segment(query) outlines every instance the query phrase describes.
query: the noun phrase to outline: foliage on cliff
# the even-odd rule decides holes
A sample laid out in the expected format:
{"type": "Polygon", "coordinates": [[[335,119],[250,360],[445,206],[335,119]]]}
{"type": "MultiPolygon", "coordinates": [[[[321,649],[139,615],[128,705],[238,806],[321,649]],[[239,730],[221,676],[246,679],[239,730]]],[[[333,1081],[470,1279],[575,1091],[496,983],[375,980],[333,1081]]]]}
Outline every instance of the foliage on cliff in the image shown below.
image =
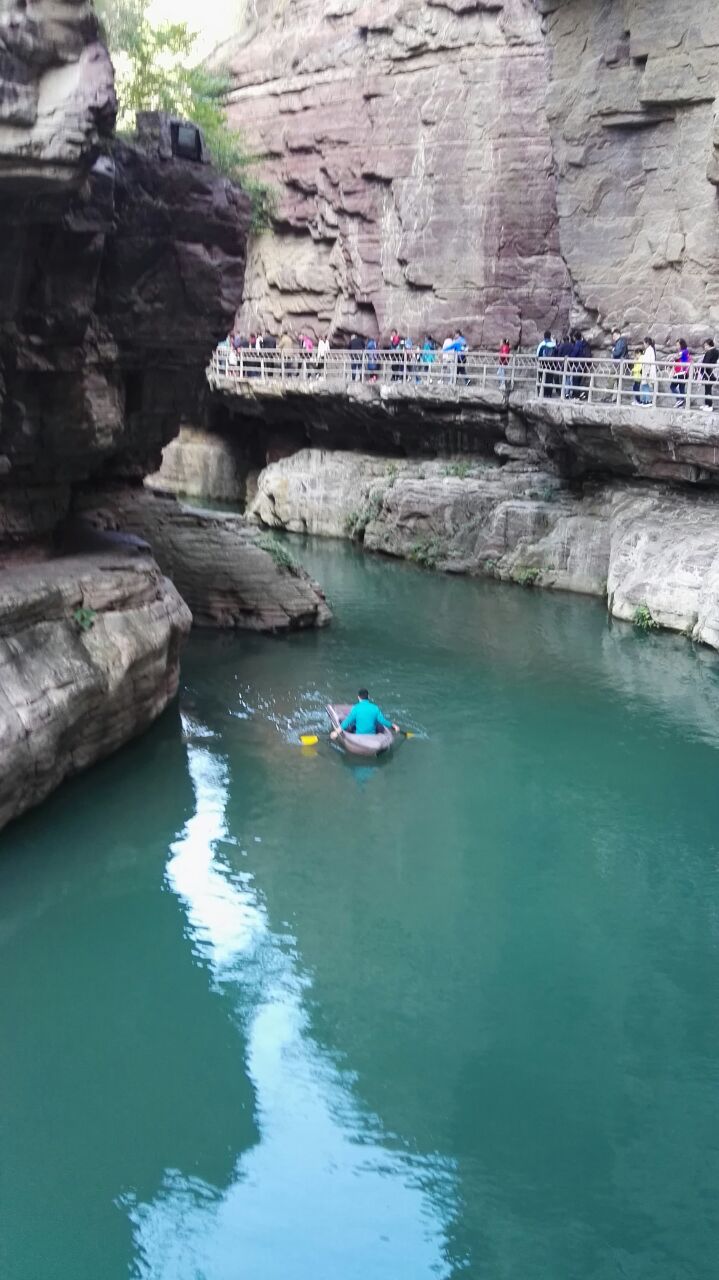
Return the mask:
{"type": "Polygon", "coordinates": [[[106,41],[115,65],[120,130],[133,131],[137,111],[159,110],[191,120],[201,128],[216,167],[241,186],[252,199],[253,231],[269,226],[275,206],[275,191],[251,173],[257,161],[247,150],[242,137],[229,123],[224,104],[231,84],[226,74],[206,69],[196,61],[197,35],[184,23],[151,24],[147,14],[148,0],[96,0],[106,41]]]}

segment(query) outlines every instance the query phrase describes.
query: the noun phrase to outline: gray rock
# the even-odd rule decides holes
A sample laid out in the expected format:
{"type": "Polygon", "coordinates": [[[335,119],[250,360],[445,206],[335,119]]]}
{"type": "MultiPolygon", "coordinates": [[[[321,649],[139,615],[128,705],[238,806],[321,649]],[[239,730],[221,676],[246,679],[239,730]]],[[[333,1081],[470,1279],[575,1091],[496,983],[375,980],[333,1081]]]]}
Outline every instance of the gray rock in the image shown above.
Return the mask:
{"type": "Polygon", "coordinates": [[[327,625],[332,615],[320,589],[297,563],[287,563],[281,551],[273,553],[263,545],[257,528],[238,515],[228,515],[184,507],[170,497],[157,496],[140,487],[93,490],[82,503],[84,518],[96,527],[126,531],[147,538],[162,569],[168,574],[189,606],[196,626],[233,627],[258,631],[277,632],[327,625]]]}
{"type": "Polygon", "coordinates": [[[153,491],[230,503],[243,507],[247,497],[247,485],[250,468],[248,460],[238,445],[225,435],[201,428],[182,425],[177,437],[164,447],[160,469],[145,478],[145,485],[153,491]]]}
{"type": "Polygon", "coordinates": [[[31,565],[19,563],[0,572],[0,826],[43,799],[65,778],[100,760],[150,725],[174,696],[178,687],[180,646],[191,625],[190,610],[150,557],[112,553],[57,559],[31,565]]]}
{"type": "Polygon", "coordinates": [[[367,455],[306,449],[272,464],[261,472],[253,511],[263,522],[279,527],[361,538],[365,547],[452,572],[483,574],[514,583],[575,591],[606,597],[612,616],[632,621],[638,606],[646,606],[657,623],[719,649],[719,497],[711,493],[620,481],[571,487],[551,469],[517,463],[494,465],[481,458],[442,461],[397,460],[367,455]]]}

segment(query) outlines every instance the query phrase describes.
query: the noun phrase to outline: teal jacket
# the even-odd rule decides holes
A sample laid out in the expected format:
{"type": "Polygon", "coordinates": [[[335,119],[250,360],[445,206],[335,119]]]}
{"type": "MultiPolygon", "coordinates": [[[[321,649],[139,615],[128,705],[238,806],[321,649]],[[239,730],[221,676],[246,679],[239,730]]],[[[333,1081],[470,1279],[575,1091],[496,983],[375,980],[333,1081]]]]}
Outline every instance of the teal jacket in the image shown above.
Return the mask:
{"type": "Polygon", "coordinates": [[[356,703],[343,721],[341,726],[343,730],[353,730],[358,734],[375,734],[379,732],[381,727],[392,728],[392,722],[386,719],[377,705],[368,700],[361,700],[356,703]]]}

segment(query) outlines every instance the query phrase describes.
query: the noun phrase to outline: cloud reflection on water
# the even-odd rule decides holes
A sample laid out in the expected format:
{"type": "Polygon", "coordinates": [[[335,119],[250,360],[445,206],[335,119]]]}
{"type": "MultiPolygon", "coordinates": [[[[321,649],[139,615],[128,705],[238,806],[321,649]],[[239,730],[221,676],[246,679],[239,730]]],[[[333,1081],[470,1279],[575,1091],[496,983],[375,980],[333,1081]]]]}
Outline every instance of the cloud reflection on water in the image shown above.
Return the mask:
{"type": "MultiPolygon", "coordinates": [[[[223,862],[219,849],[229,838],[225,817],[228,777],[226,762],[204,746],[189,749],[189,766],[196,797],[196,812],[174,845],[167,871],[168,884],[184,905],[194,949],[207,965],[219,989],[238,988],[238,1011],[248,1042],[247,1071],[255,1091],[259,1143],[238,1155],[233,1183],[225,1189],[212,1187],[183,1171],[167,1170],[160,1190],[151,1202],[127,1204],[135,1238],[135,1280],[355,1280],[396,1280],[397,1276],[442,1277],[451,1273],[443,1248],[453,1205],[453,1169],[447,1162],[412,1157],[383,1141],[380,1121],[363,1113],[352,1091],[352,1075],[339,1070],[311,1039],[302,996],[308,984],[292,954],[292,940],[274,936],[252,878],[223,862]]],[[[212,1088],[211,1049],[208,1045],[207,1088],[212,1088]]]]}

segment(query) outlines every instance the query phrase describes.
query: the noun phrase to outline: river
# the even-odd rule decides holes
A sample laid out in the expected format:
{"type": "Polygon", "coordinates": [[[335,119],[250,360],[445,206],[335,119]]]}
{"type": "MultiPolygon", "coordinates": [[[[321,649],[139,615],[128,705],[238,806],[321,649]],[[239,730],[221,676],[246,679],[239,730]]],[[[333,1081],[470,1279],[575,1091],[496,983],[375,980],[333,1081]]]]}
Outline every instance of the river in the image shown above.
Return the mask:
{"type": "Polygon", "coordinates": [[[435,575],[329,542],[306,542],[303,560],[327,590],[337,617],[327,631],[280,639],[195,633],[185,656],[181,702],[146,737],[69,785],[0,837],[0,1274],[4,1280],[527,1280],[705,1280],[715,1276],[719,1218],[719,873],[719,661],[682,639],[609,623],[599,602],[435,575]],[[303,751],[300,730],[321,724],[327,698],[348,699],[362,683],[414,736],[377,765],[351,762],[325,743],[303,751]]]}

